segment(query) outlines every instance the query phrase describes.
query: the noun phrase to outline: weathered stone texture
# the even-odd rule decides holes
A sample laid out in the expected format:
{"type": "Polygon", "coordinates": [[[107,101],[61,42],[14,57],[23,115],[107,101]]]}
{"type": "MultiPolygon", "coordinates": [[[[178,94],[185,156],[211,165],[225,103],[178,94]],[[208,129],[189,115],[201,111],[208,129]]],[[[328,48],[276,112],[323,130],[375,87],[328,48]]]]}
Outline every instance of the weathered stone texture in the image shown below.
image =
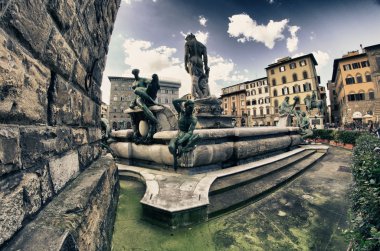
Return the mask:
{"type": "Polygon", "coordinates": [[[0,185],[0,245],[10,238],[17,230],[21,228],[23,222],[27,217],[36,213],[46,201],[45,199],[47,194],[43,192],[44,190],[43,185],[44,181],[39,177],[38,172],[21,173],[11,176],[4,180],[1,180],[0,185]]]}
{"type": "Polygon", "coordinates": [[[49,104],[49,108],[51,113],[50,121],[51,125],[80,125],[81,121],[82,109],[82,93],[67,82],[63,78],[56,76],[53,81],[54,81],[54,88],[51,88],[52,94],[52,99],[49,104]]]}
{"type": "Polygon", "coordinates": [[[94,158],[94,147],[93,147],[89,145],[84,145],[78,149],[79,160],[80,166],[81,169],[85,169],[91,162],[94,158]]]}
{"type": "Polygon", "coordinates": [[[23,168],[27,168],[32,166],[36,163],[40,161],[48,159],[50,157],[49,153],[54,154],[61,153],[71,149],[73,142],[71,132],[69,128],[61,127],[20,127],[21,139],[21,156],[23,168]]]}
{"type": "Polygon", "coordinates": [[[49,83],[50,74],[47,68],[38,61],[32,58],[25,53],[18,44],[17,44],[0,31],[0,122],[7,123],[15,122],[24,124],[30,122],[37,122],[44,123],[46,120],[47,94],[47,90],[49,83]]]}
{"type": "Polygon", "coordinates": [[[52,21],[49,15],[46,15],[46,11],[43,0],[31,0],[27,1],[12,1],[12,4],[8,8],[7,12],[5,15],[5,23],[7,23],[17,31],[38,56],[43,53],[45,46],[50,34],[52,26],[52,21]]]}
{"type": "Polygon", "coordinates": [[[81,62],[77,61],[74,67],[73,77],[73,81],[75,81],[77,85],[81,86],[83,90],[86,90],[85,83],[86,74],[87,74],[85,69],[84,68],[80,63],[81,62]]]}
{"type": "Polygon", "coordinates": [[[19,145],[19,137],[20,135],[18,127],[14,126],[0,126],[0,176],[7,173],[17,170],[21,167],[21,160],[20,156],[21,151],[19,145]]]}
{"type": "Polygon", "coordinates": [[[88,142],[91,143],[98,141],[101,139],[101,132],[100,128],[96,128],[92,127],[94,128],[88,128],[88,142]]]}
{"type": "Polygon", "coordinates": [[[46,47],[46,50],[44,54],[44,60],[57,72],[68,79],[70,77],[73,67],[75,61],[74,57],[74,53],[61,34],[55,27],[53,29],[46,47]]]}
{"type": "Polygon", "coordinates": [[[76,6],[74,1],[72,0],[50,0],[47,5],[50,12],[57,23],[59,27],[63,32],[68,30],[70,28],[72,21],[72,17],[75,16],[76,12],[76,6]]]}
{"type": "MultiPolygon", "coordinates": [[[[93,126],[96,125],[97,121],[99,118],[97,117],[98,115],[96,112],[96,106],[95,104],[90,98],[83,96],[82,109],[82,116],[83,122],[82,120],[83,125],[93,126]]],[[[100,113],[99,116],[100,117],[100,113]]]]}
{"type": "Polygon", "coordinates": [[[57,193],[71,180],[76,177],[79,173],[79,164],[78,153],[75,151],[71,151],[62,157],[49,160],[49,168],[55,193],[57,193]]]}
{"type": "Polygon", "coordinates": [[[87,137],[88,139],[88,134],[86,129],[82,128],[78,128],[80,129],[72,129],[73,141],[74,145],[78,146],[80,145],[87,144],[88,142],[87,137]]]}
{"type": "Polygon", "coordinates": [[[82,173],[39,213],[36,219],[22,229],[5,248],[8,250],[96,250],[110,250],[111,246],[112,228],[114,223],[119,189],[117,169],[116,165],[112,159],[104,157],[94,163],[82,173]]]}

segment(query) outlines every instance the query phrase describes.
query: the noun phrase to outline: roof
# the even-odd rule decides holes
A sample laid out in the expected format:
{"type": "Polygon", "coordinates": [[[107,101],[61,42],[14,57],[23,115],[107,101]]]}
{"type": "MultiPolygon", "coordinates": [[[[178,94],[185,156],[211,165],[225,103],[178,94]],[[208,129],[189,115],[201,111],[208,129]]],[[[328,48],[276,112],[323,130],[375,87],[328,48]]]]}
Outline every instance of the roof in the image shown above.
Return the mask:
{"type": "Polygon", "coordinates": [[[367,50],[380,49],[380,44],[377,44],[375,45],[364,47],[365,50],[367,50]]]}
{"type": "Polygon", "coordinates": [[[343,61],[350,60],[357,58],[359,58],[367,55],[365,54],[367,53],[363,53],[359,54],[350,56],[347,56],[340,58],[334,60],[333,69],[332,79],[331,79],[334,83],[336,76],[339,63],[343,61]]]}
{"type": "Polygon", "coordinates": [[[247,84],[261,80],[267,79],[267,77],[260,77],[262,78],[254,79],[255,80],[250,80],[239,83],[228,86],[222,88],[222,90],[228,88],[244,84],[247,84]]]}
{"type": "Polygon", "coordinates": [[[274,63],[269,65],[264,69],[267,69],[280,65],[284,64],[297,60],[304,58],[306,58],[310,57],[312,60],[314,64],[314,65],[318,65],[318,64],[313,54],[311,53],[304,55],[298,57],[292,58],[288,60],[274,63]]]}

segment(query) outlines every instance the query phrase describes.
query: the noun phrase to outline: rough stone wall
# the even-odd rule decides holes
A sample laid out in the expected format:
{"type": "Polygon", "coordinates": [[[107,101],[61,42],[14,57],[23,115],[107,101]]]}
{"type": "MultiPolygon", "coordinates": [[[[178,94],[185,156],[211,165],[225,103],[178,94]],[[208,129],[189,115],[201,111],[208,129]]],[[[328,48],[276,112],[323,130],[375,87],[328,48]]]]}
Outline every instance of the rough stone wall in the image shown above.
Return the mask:
{"type": "Polygon", "coordinates": [[[98,157],[101,151],[99,141],[101,137],[100,128],[101,82],[109,43],[120,0],[28,0],[24,1],[10,0],[0,0],[0,249],[22,227],[28,222],[98,157]]]}

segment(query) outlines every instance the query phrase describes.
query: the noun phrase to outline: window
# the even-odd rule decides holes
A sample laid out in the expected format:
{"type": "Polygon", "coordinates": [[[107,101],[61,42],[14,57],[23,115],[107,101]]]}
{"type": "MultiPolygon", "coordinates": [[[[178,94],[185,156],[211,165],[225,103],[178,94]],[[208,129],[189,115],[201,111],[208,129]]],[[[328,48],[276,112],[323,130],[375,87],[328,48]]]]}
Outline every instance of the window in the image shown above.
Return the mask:
{"type": "Polygon", "coordinates": [[[289,94],[289,90],[288,87],[284,87],[283,89],[282,87],[282,94],[285,95],[289,94]]]}
{"type": "Polygon", "coordinates": [[[290,63],[289,65],[290,69],[295,69],[296,67],[296,63],[292,62],[294,63],[290,63]]]}
{"type": "Polygon", "coordinates": [[[270,114],[270,107],[267,106],[266,109],[266,114],[270,114]]]}
{"type": "Polygon", "coordinates": [[[298,93],[302,90],[300,90],[300,86],[299,85],[295,85],[294,87],[293,85],[293,93],[298,93]]]}
{"type": "Polygon", "coordinates": [[[363,81],[362,75],[361,74],[357,74],[356,77],[356,82],[358,83],[362,83],[363,81]]]}
{"type": "Polygon", "coordinates": [[[251,82],[250,87],[251,88],[253,88],[253,84],[251,82]]]}
{"type": "Polygon", "coordinates": [[[293,76],[293,81],[298,81],[298,77],[296,73],[294,73],[293,76]]]}
{"type": "Polygon", "coordinates": [[[308,74],[307,71],[303,71],[303,78],[306,79],[308,78],[308,74]]]}
{"type": "Polygon", "coordinates": [[[285,70],[285,66],[282,66],[279,68],[280,72],[284,72],[285,70]]]}
{"type": "Polygon", "coordinates": [[[250,92],[249,91],[245,94],[248,96],[250,96],[250,92]]]}
{"type": "Polygon", "coordinates": [[[256,91],[254,90],[252,90],[251,93],[251,95],[256,95],[256,91]]]}
{"type": "Polygon", "coordinates": [[[255,118],[257,114],[256,109],[255,107],[253,110],[253,115],[255,118]]]}
{"type": "Polygon", "coordinates": [[[352,66],[353,69],[357,69],[360,68],[360,63],[353,63],[352,66]]]}
{"type": "Polygon", "coordinates": [[[242,94],[240,97],[240,99],[244,99],[246,97],[242,94]]]}
{"type": "Polygon", "coordinates": [[[374,91],[369,91],[369,100],[374,100],[375,99],[375,95],[374,91]]]}
{"type": "Polygon", "coordinates": [[[249,106],[251,105],[251,101],[249,99],[247,102],[246,100],[246,105],[249,106]]]}
{"type": "Polygon", "coordinates": [[[260,109],[260,116],[263,116],[264,115],[263,108],[263,107],[258,108],[260,109]]]}
{"type": "Polygon", "coordinates": [[[235,96],[234,97],[233,95],[232,100],[235,100],[235,96]]]}
{"type": "Polygon", "coordinates": [[[271,74],[273,75],[275,73],[273,68],[272,70],[271,68],[271,74]]]}
{"type": "Polygon", "coordinates": [[[311,84],[310,83],[307,83],[303,84],[303,86],[304,92],[311,91],[311,84]]]}
{"type": "Polygon", "coordinates": [[[278,107],[279,105],[278,104],[278,100],[274,100],[274,107],[278,107]]]}
{"type": "Polygon", "coordinates": [[[264,89],[266,94],[267,93],[269,92],[269,88],[266,86],[264,89]]]}
{"type": "Polygon", "coordinates": [[[276,88],[273,92],[273,96],[278,96],[278,95],[276,88]]]}
{"type": "Polygon", "coordinates": [[[300,66],[306,66],[306,60],[302,60],[299,62],[300,66]]]}
{"type": "Polygon", "coordinates": [[[260,98],[259,100],[259,104],[263,104],[264,102],[263,98],[260,98]]]}
{"type": "Polygon", "coordinates": [[[265,98],[265,102],[266,104],[270,103],[270,98],[268,97],[265,98]]]}
{"type": "Polygon", "coordinates": [[[245,101],[243,100],[241,100],[241,107],[244,107],[245,105],[245,101]]]}
{"type": "Polygon", "coordinates": [[[346,84],[349,85],[350,84],[354,84],[355,82],[355,78],[349,75],[348,75],[345,80],[346,80],[346,84]]]}
{"type": "Polygon", "coordinates": [[[262,94],[262,88],[259,88],[258,90],[259,94],[262,94]]]}
{"type": "Polygon", "coordinates": [[[368,72],[365,74],[366,82],[371,82],[372,80],[371,78],[371,74],[368,72]]]}
{"type": "Polygon", "coordinates": [[[253,99],[252,101],[252,105],[256,105],[257,103],[256,99],[253,99]]]}
{"type": "Polygon", "coordinates": [[[274,79],[272,79],[272,86],[276,86],[276,80],[274,79]]]}
{"type": "Polygon", "coordinates": [[[225,102],[224,108],[227,109],[228,108],[228,104],[226,103],[225,102]]]}
{"type": "Polygon", "coordinates": [[[113,100],[116,101],[118,100],[116,95],[115,97],[114,95],[113,100]]]}
{"type": "Polygon", "coordinates": [[[361,63],[361,67],[364,68],[365,67],[369,67],[369,61],[362,61],[361,63]]]}
{"type": "Polygon", "coordinates": [[[345,64],[347,65],[343,65],[343,67],[344,71],[351,70],[351,65],[349,64],[345,64]]]}
{"type": "Polygon", "coordinates": [[[284,85],[287,81],[285,76],[283,76],[282,78],[282,82],[284,85]]]}
{"type": "Polygon", "coordinates": [[[249,89],[249,85],[247,83],[246,85],[246,89],[249,89]]]}
{"type": "Polygon", "coordinates": [[[349,101],[358,101],[365,100],[365,96],[364,93],[359,93],[357,94],[351,94],[347,95],[348,102],[349,101]]]}
{"type": "Polygon", "coordinates": [[[239,89],[240,87],[240,90],[244,90],[245,89],[245,85],[240,85],[239,89]]]}

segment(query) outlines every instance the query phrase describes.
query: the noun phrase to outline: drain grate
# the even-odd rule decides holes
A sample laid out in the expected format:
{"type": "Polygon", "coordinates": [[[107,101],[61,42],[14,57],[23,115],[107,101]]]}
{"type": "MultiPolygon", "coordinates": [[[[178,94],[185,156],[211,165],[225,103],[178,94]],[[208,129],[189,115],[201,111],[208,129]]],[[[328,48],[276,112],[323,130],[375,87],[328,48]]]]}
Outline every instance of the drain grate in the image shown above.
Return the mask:
{"type": "Polygon", "coordinates": [[[351,173],[351,171],[350,167],[346,166],[339,166],[338,171],[340,172],[344,172],[351,173]]]}

